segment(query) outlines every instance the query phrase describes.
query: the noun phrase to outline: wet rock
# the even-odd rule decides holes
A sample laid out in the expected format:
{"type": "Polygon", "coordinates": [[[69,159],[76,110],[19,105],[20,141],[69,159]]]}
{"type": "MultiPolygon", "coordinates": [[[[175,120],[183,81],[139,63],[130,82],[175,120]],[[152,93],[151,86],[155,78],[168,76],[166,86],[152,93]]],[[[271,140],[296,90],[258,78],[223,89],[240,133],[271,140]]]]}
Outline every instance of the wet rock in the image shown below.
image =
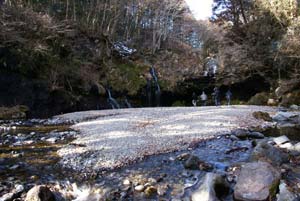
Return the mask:
{"type": "Polygon", "coordinates": [[[29,110],[30,109],[26,106],[22,105],[18,105],[18,106],[7,108],[9,107],[0,107],[0,119],[21,119],[26,118],[26,114],[29,110]]]}
{"type": "Polygon", "coordinates": [[[242,167],[241,172],[238,178],[236,185],[234,189],[234,199],[242,201],[264,201],[271,197],[275,196],[277,187],[278,187],[280,178],[280,172],[273,168],[269,163],[263,162],[255,162],[253,163],[248,163],[242,167]]]}
{"type": "Polygon", "coordinates": [[[24,191],[24,186],[19,184],[20,185],[16,185],[15,187],[15,191],[16,193],[20,193],[24,191]]]}
{"type": "Polygon", "coordinates": [[[272,106],[276,106],[277,105],[277,101],[275,99],[271,98],[269,98],[267,102],[267,105],[272,106]]]}
{"type": "Polygon", "coordinates": [[[277,197],[277,201],[296,201],[300,199],[296,194],[289,190],[287,185],[285,184],[287,183],[281,182],[279,186],[279,193],[275,196],[277,197]]]}
{"type": "Polygon", "coordinates": [[[4,194],[1,198],[0,196],[0,201],[10,201],[14,199],[15,195],[15,194],[11,192],[12,193],[8,193],[4,194]]]}
{"type": "Polygon", "coordinates": [[[153,185],[157,183],[157,180],[153,178],[149,178],[148,180],[148,184],[149,182],[152,186],[153,185]]]}
{"type": "Polygon", "coordinates": [[[294,146],[289,142],[287,143],[286,143],[279,145],[279,147],[285,149],[289,150],[293,150],[294,148],[294,146]]]}
{"type": "Polygon", "coordinates": [[[16,198],[20,197],[21,194],[24,190],[24,186],[22,185],[16,185],[13,191],[9,193],[5,194],[1,197],[0,196],[0,201],[10,201],[15,199],[16,198]]]}
{"type": "Polygon", "coordinates": [[[205,162],[204,161],[200,161],[199,168],[200,170],[205,171],[211,171],[213,169],[213,165],[205,162]]]}
{"type": "Polygon", "coordinates": [[[223,177],[217,174],[213,173],[207,173],[202,180],[202,184],[200,186],[196,191],[192,193],[191,198],[192,201],[216,201],[220,200],[221,197],[229,193],[229,185],[223,177]]]}
{"type": "Polygon", "coordinates": [[[292,120],[298,116],[300,116],[292,112],[279,112],[277,113],[273,116],[273,120],[277,122],[291,121],[292,120]]]}
{"type": "Polygon", "coordinates": [[[248,137],[256,139],[263,139],[265,137],[264,134],[263,134],[259,132],[250,132],[248,135],[248,137]]]}
{"type": "Polygon", "coordinates": [[[233,141],[239,141],[240,139],[234,135],[229,135],[231,136],[227,137],[233,141]]]}
{"type": "Polygon", "coordinates": [[[58,140],[58,138],[54,137],[47,139],[46,141],[50,143],[54,143],[53,144],[57,142],[58,140]]]}
{"type": "Polygon", "coordinates": [[[144,191],[145,187],[144,185],[138,185],[137,187],[136,185],[134,189],[139,192],[140,192],[144,191]]]}
{"type": "Polygon", "coordinates": [[[299,142],[293,146],[293,150],[299,152],[300,152],[300,142],[299,142]]]}
{"type": "Polygon", "coordinates": [[[279,134],[282,135],[286,135],[292,139],[295,140],[299,139],[298,136],[298,135],[300,131],[300,122],[296,124],[294,123],[279,123],[277,126],[278,131],[279,129],[279,134]]]}
{"type": "Polygon", "coordinates": [[[128,186],[132,183],[127,179],[126,178],[123,182],[123,185],[128,186]]]}
{"type": "Polygon", "coordinates": [[[248,130],[244,129],[238,129],[234,131],[233,130],[233,135],[234,135],[240,139],[246,139],[248,136],[250,132],[248,130]]]}
{"type": "Polygon", "coordinates": [[[157,192],[157,193],[159,196],[163,196],[167,193],[168,189],[168,185],[160,185],[159,187],[158,185],[157,192]]]}
{"type": "Polygon", "coordinates": [[[184,167],[187,169],[192,169],[196,170],[199,169],[199,164],[200,166],[201,161],[197,156],[191,155],[184,163],[184,167]]]}
{"type": "Polygon", "coordinates": [[[281,145],[285,143],[290,142],[290,141],[287,136],[284,135],[284,136],[277,137],[272,140],[278,145],[281,145]]]}
{"type": "Polygon", "coordinates": [[[260,141],[254,149],[250,157],[250,161],[257,161],[259,160],[268,161],[275,165],[279,166],[281,164],[289,161],[289,157],[288,154],[285,153],[280,150],[269,144],[265,141],[262,141],[261,143],[260,141]]]}
{"type": "Polygon", "coordinates": [[[147,197],[151,197],[157,194],[157,188],[154,187],[154,186],[150,186],[146,188],[144,192],[147,197]]]}
{"type": "Polygon", "coordinates": [[[300,108],[300,107],[294,104],[290,106],[290,109],[293,110],[299,110],[300,108]]]}
{"type": "Polygon", "coordinates": [[[184,153],[179,155],[176,157],[176,160],[183,161],[185,161],[190,158],[191,154],[188,153],[184,153]]]}
{"type": "Polygon", "coordinates": [[[29,190],[26,196],[25,201],[55,201],[55,197],[53,193],[52,193],[48,187],[40,185],[41,186],[36,186],[29,190]]]}
{"type": "Polygon", "coordinates": [[[272,119],[269,114],[270,113],[258,111],[256,112],[255,112],[252,114],[254,118],[266,121],[272,121],[272,119]]]}

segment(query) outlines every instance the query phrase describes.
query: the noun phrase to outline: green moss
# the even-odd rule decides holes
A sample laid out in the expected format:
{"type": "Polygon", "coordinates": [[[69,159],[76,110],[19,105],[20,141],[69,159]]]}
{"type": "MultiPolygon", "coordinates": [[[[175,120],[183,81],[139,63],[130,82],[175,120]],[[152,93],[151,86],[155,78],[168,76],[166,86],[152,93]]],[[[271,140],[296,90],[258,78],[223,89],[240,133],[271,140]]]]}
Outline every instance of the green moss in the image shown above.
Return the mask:
{"type": "Polygon", "coordinates": [[[269,98],[269,94],[264,92],[260,93],[258,93],[252,97],[251,98],[248,102],[249,105],[267,105],[268,100],[269,98]]]}
{"type": "Polygon", "coordinates": [[[115,67],[117,68],[112,69],[108,76],[108,81],[114,90],[124,92],[124,91],[128,92],[129,95],[135,95],[142,87],[146,85],[146,80],[143,76],[143,74],[149,69],[145,66],[141,66],[130,64],[121,64],[117,66],[115,67]]]}
{"type": "Polygon", "coordinates": [[[279,179],[275,181],[274,181],[272,185],[271,185],[269,190],[270,194],[270,198],[268,199],[272,200],[276,195],[277,194],[280,181],[279,179]]]}
{"type": "Polygon", "coordinates": [[[28,110],[30,109],[26,106],[22,105],[17,105],[19,106],[11,107],[12,108],[4,107],[0,107],[0,119],[5,119],[3,120],[12,119],[21,119],[26,118],[26,112],[30,111],[28,110]]]}
{"type": "Polygon", "coordinates": [[[185,101],[180,101],[179,100],[175,101],[172,105],[174,107],[182,107],[186,105],[185,101]]]}

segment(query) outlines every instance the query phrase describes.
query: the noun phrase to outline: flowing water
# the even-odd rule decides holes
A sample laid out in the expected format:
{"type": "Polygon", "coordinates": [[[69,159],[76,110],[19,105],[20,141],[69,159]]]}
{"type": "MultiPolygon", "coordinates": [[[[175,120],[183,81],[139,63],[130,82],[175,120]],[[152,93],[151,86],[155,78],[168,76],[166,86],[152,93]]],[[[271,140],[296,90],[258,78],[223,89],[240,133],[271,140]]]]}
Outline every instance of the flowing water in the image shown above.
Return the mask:
{"type": "Polygon", "coordinates": [[[52,184],[57,183],[61,184],[62,188],[68,188],[65,183],[77,183],[80,189],[87,185],[92,193],[97,191],[109,200],[143,200],[147,199],[162,200],[179,199],[188,198],[193,190],[199,185],[201,178],[205,173],[205,171],[185,169],[182,161],[177,159],[179,155],[188,153],[197,156],[202,161],[211,165],[213,167],[209,171],[217,172],[225,174],[229,167],[237,163],[242,162],[247,160],[252,150],[252,146],[251,141],[236,141],[226,137],[220,137],[216,139],[194,143],[192,147],[186,151],[180,151],[148,157],[144,159],[126,167],[114,170],[97,172],[88,175],[83,172],[76,172],[63,168],[59,162],[60,159],[56,152],[60,148],[66,144],[71,143],[76,136],[76,132],[71,130],[68,125],[34,125],[30,126],[17,126],[13,129],[0,131],[0,177],[1,181],[0,186],[0,197],[11,190],[15,184],[20,184],[25,185],[27,189],[35,184],[52,184]],[[156,193],[142,193],[133,189],[136,185],[141,185],[146,188],[150,186],[154,187],[156,193]],[[126,180],[129,184],[124,184],[126,180]]]}

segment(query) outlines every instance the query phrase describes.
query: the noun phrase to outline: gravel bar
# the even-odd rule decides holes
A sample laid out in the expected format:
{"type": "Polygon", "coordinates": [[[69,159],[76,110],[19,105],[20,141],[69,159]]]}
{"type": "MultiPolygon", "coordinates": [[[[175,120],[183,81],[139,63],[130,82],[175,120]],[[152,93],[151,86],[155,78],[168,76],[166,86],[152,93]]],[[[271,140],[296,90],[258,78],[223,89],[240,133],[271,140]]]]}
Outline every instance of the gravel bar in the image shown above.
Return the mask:
{"type": "Polygon", "coordinates": [[[77,139],[70,144],[59,150],[58,153],[62,158],[61,162],[64,166],[81,171],[86,170],[91,171],[95,171],[120,167],[149,155],[171,152],[171,151],[187,149],[193,143],[228,133],[237,128],[244,128],[256,126],[260,126],[268,123],[253,118],[252,113],[256,111],[262,111],[272,113],[276,113],[276,108],[261,106],[228,106],[212,107],[192,107],[152,108],[138,108],[114,110],[109,110],[91,111],[71,113],[58,116],[61,119],[80,122],[71,127],[80,132],[77,139]]]}

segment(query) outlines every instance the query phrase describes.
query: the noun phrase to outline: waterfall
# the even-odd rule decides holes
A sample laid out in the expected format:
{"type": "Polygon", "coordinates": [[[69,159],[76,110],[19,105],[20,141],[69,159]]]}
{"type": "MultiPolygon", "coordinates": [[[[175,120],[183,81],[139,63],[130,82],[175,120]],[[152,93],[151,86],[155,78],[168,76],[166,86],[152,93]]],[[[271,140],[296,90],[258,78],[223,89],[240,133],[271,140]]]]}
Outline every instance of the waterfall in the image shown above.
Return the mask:
{"type": "MultiPolygon", "coordinates": [[[[155,70],[153,66],[150,69],[150,73],[152,77],[153,82],[154,80],[155,88],[155,100],[156,106],[160,106],[160,104],[161,90],[158,82],[158,78],[155,70]]],[[[148,88],[148,84],[147,82],[147,86],[148,88]]],[[[152,98],[151,96],[150,98],[152,98]]],[[[148,98],[149,100],[149,97],[148,98]]]]}
{"type": "Polygon", "coordinates": [[[125,106],[128,108],[132,108],[132,106],[129,102],[127,98],[126,96],[124,102],[125,102],[125,106]]]}
{"type": "Polygon", "coordinates": [[[118,103],[111,95],[111,93],[109,89],[105,89],[107,90],[108,97],[107,101],[111,106],[112,109],[120,109],[120,105],[118,103]]]}
{"type": "Polygon", "coordinates": [[[151,107],[152,105],[152,96],[151,83],[151,79],[147,78],[147,86],[146,90],[147,94],[148,107],[151,107]]]}

